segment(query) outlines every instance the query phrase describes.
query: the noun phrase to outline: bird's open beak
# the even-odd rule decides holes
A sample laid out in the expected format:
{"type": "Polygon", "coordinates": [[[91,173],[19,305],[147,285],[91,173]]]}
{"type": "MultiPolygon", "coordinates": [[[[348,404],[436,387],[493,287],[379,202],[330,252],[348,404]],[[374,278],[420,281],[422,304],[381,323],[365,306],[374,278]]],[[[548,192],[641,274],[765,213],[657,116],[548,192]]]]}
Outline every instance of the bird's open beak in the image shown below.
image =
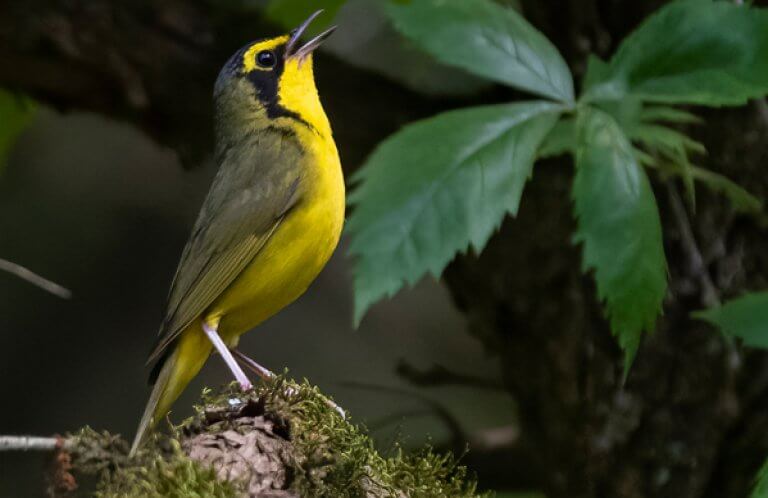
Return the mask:
{"type": "Polygon", "coordinates": [[[298,27],[291,32],[291,36],[286,46],[286,53],[288,57],[296,57],[301,61],[314,51],[327,38],[335,31],[336,26],[331,26],[330,28],[319,34],[304,44],[299,46],[299,39],[309,26],[323,11],[322,9],[315,12],[298,27]]]}

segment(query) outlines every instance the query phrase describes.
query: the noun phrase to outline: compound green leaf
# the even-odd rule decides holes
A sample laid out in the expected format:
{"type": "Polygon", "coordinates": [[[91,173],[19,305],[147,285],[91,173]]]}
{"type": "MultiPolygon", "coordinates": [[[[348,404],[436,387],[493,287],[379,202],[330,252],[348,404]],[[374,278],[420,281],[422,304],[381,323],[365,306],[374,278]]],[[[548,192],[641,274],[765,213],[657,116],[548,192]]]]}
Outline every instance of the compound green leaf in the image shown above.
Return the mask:
{"type": "Polygon", "coordinates": [[[572,76],[568,67],[560,54],[547,38],[530,25],[522,16],[513,9],[504,7],[490,0],[410,0],[389,5],[388,12],[396,28],[423,49],[445,64],[456,66],[475,74],[513,87],[556,100],[571,103],[574,97],[572,76]]]}
{"type": "Polygon", "coordinates": [[[646,106],[637,98],[628,96],[620,100],[612,100],[597,102],[595,107],[605,112],[613,118],[633,144],[643,149],[635,148],[635,155],[643,164],[662,165],[666,169],[670,169],[682,178],[686,191],[686,196],[692,209],[695,209],[695,186],[689,158],[690,153],[702,154],[706,152],[704,146],[678,130],[656,123],[656,121],[666,121],[672,123],[695,121],[695,116],[687,112],[666,106],[646,106]],[[647,154],[641,157],[638,152],[647,154]]]}
{"type": "Polygon", "coordinates": [[[667,161],[681,177],[686,191],[686,195],[692,209],[695,209],[696,202],[694,178],[688,153],[705,154],[706,150],[703,144],[674,129],[662,125],[638,123],[627,132],[632,141],[641,143],[647,150],[656,153],[667,161]]]}
{"type": "Polygon", "coordinates": [[[456,253],[469,247],[480,250],[508,212],[516,215],[525,182],[530,176],[537,149],[558,118],[561,106],[541,101],[471,108],[449,112],[410,125],[381,143],[354,179],[358,184],[349,197],[353,208],[346,230],[351,234],[350,252],[356,257],[354,269],[355,304],[355,322],[359,320],[371,304],[398,291],[405,284],[413,284],[427,273],[438,276],[456,253]]]}
{"type": "Polygon", "coordinates": [[[539,149],[537,156],[540,158],[546,158],[553,157],[569,153],[574,153],[576,141],[576,130],[575,119],[570,117],[559,120],[546,137],[539,149]]]}
{"type": "Polygon", "coordinates": [[[583,267],[585,271],[593,270],[597,286],[599,300],[604,303],[611,328],[625,353],[625,369],[629,368],[637,350],[643,331],[653,331],[667,289],[666,262],[663,249],[660,219],[654,196],[645,172],[638,164],[629,141],[613,118],[600,110],[584,109],[580,114],[577,125],[576,175],[573,186],[574,209],[578,224],[575,240],[583,244],[583,267]]]}
{"type": "Polygon", "coordinates": [[[745,345],[762,348],[768,348],[768,292],[760,292],[747,294],[739,298],[732,300],[717,308],[713,308],[693,313],[694,317],[708,322],[718,327],[725,335],[741,339],[745,345]]]}
{"type": "Polygon", "coordinates": [[[619,99],[631,94],[646,101],[695,104],[714,106],[744,104],[749,99],[768,94],[768,10],[729,2],[709,2],[698,0],[680,0],[670,3],[651,16],[636,30],[624,40],[608,65],[590,60],[590,70],[585,80],[586,100],[619,99]]]}

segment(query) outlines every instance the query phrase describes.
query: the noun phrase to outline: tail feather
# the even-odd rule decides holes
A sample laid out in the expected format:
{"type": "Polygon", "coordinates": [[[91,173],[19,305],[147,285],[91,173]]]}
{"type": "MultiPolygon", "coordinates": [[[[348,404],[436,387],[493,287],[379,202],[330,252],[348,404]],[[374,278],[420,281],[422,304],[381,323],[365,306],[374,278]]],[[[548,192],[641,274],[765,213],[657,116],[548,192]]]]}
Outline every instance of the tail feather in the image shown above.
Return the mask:
{"type": "Polygon", "coordinates": [[[153,376],[155,376],[153,388],[138,427],[130,452],[130,456],[135,455],[138,449],[144,441],[150,430],[155,426],[158,421],[157,419],[167,413],[176,396],[170,399],[168,387],[175,368],[177,351],[175,351],[162,361],[162,365],[157,365],[153,370],[153,376]]]}
{"type": "Polygon", "coordinates": [[[153,388],[140,422],[130,453],[132,457],[144,441],[149,432],[168,412],[174,402],[202,367],[211,352],[212,346],[200,327],[193,324],[181,334],[177,342],[171,346],[173,350],[166,354],[153,369],[151,377],[156,375],[153,388]]]}
{"type": "Polygon", "coordinates": [[[147,379],[147,384],[151,387],[155,385],[157,381],[163,366],[165,365],[169,357],[173,354],[176,349],[176,344],[172,343],[162,354],[159,359],[156,360],[150,371],[150,373],[147,379]]]}

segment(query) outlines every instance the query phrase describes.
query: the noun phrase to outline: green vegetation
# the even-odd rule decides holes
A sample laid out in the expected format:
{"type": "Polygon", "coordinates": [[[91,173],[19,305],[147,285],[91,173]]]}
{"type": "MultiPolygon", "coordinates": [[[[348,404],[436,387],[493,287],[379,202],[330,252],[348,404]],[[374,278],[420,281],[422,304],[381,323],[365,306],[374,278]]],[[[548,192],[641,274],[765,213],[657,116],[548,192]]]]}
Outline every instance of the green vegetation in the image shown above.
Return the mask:
{"type": "Polygon", "coordinates": [[[695,313],[694,316],[718,327],[727,335],[742,340],[745,345],[763,348],[768,348],[768,291],[748,294],[728,302],[721,307],[713,308],[695,313]]]}
{"type": "Polygon", "coordinates": [[[624,40],[608,62],[591,56],[579,96],[575,98],[571,73],[554,46],[514,10],[488,0],[415,0],[391,3],[387,10],[399,32],[438,60],[496,82],[548,99],[449,112],[408,126],[382,143],[355,177],[350,202],[353,208],[348,226],[355,263],[355,317],[358,322],[370,305],[429,274],[438,276],[456,253],[471,249],[479,252],[507,214],[516,215],[526,180],[531,176],[537,159],[565,154],[573,155],[576,171],[572,188],[577,229],[573,239],[583,245],[583,269],[592,273],[611,328],[626,356],[625,368],[629,369],[644,332],[653,331],[668,287],[660,218],[647,170],[663,178],[681,178],[691,206],[695,206],[695,186],[697,182],[725,195],[739,212],[760,213],[762,202],[725,177],[694,165],[696,156],[705,153],[705,146],[672,126],[701,122],[695,114],[671,105],[735,106],[768,94],[768,9],[708,0],[677,0],[657,11],[624,40]]]}
{"type": "Polygon", "coordinates": [[[408,126],[395,136],[381,144],[371,157],[366,167],[352,179],[361,185],[350,194],[350,200],[356,207],[346,229],[355,235],[350,250],[359,257],[356,272],[356,322],[360,319],[366,308],[382,296],[394,294],[402,285],[403,280],[413,285],[426,271],[438,275],[455,254],[469,243],[480,251],[507,211],[516,214],[525,181],[530,176],[537,149],[556,121],[562,106],[546,102],[530,102],[474,108],[450,112],[408,126]],[[392,173],[392,164],[402,168],[403,174],[392,173]],[[442,146],[434,147],[435,135],[441,137],[442,146]]]}

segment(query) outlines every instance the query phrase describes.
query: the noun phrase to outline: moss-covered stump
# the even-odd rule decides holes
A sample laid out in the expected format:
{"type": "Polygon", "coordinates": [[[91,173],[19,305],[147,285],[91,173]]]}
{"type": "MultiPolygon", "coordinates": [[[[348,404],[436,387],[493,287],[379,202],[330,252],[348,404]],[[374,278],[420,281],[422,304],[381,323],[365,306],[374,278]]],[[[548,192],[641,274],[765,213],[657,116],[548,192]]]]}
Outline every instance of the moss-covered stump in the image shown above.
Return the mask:
{"type": "Polygon", "coordinates": [[[96,476],[95,496],[101,498],[134,497],[227,497],[291,498],[306,497],[417,498],[424,497],[467,498],[477,496],[475,480],[449,455],[439,455],[427,449],[415,454],[407,454],[397,447],[388,456],[377,452],[371,439],[362,429],[340,415],[329,400],[307,383],[300,384],[278,377],[243,394],[234,384],[216,394],[205,390],[195,416],[172,428],[169,435],[156,434],[134,458],[127,457],[128,443],[119,437],[86,428],[67,437],[57,457],[51,490],[54,496],[65,495],[74,488],[77,477],[96,476]]]}

